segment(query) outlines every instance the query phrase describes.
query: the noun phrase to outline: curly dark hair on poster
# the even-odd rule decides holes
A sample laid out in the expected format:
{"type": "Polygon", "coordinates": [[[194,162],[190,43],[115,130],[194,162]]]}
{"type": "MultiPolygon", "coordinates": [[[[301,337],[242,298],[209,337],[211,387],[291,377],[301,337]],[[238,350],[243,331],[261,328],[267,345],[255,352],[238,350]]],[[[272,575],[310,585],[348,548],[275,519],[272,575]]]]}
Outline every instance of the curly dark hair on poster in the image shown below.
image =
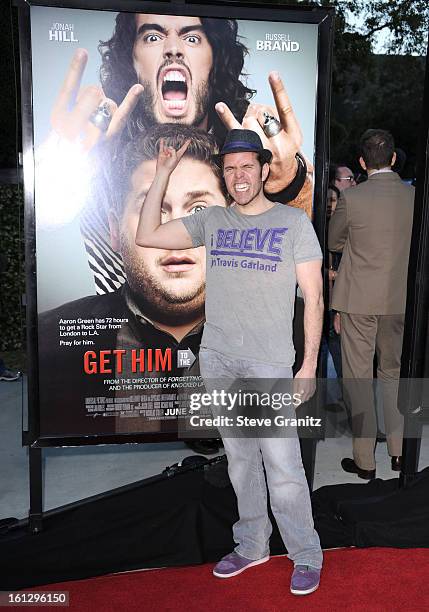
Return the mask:
{"type": "MultiPolygon", "coordinates": [[[[213,106],[221,101],[227,104],[237,119],[241,121],[246,111],[249,101],[255,92],[240,81],[244,64],[244,58],[248,51],[244,44],[239,41],[237,20],[225,19],[201,18],[201,22],[213,52],[213,66],[209,77],[210,101],[208,116],[208,129],[212,129],[218,142],[223,141],[226,131],[213,106]]],[[[132,85],[139,81],[133,65],[133,52],[136,30],[134,13],[119,13],[116,18],[115,32],[109,40],[100,42],[98,49],[102,57],[100,72],[101,84],[106,95],[120,105],[132,85]]],[[[131,137],[138,131],[136,109],[130,119],[128,127],[131,137]]]]}

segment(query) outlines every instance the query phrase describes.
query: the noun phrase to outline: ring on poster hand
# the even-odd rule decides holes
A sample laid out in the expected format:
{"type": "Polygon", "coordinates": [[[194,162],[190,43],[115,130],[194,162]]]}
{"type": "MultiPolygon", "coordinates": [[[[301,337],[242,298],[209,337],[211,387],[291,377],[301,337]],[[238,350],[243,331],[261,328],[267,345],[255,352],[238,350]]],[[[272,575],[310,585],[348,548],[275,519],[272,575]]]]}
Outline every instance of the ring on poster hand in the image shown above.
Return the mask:
{"type": "Polygon", "coordinates": [[[108,106],[107,102],[103,102],[92,114],[89,119],[92,124],[103,132],[107,131],[111,121],[112,115],[108,106]]]}
{"type": "Polygon", "coordinates": [[[278,134],[282,130],[281,124],[278,119],[264,111],[264,123],[262,127],[265,134],[268,138],[272,137],[278,134]]]}

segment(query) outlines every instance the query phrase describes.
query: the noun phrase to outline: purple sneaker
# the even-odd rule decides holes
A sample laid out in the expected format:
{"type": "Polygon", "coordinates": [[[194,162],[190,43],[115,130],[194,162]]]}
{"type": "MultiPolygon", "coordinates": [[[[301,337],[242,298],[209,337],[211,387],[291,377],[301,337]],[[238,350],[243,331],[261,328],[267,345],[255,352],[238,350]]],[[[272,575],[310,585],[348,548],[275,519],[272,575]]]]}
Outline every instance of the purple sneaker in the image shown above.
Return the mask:
{"type": "Polygon", "coordinates": [[[240,555],[234,551],[221,559],[216,565],[213,570],[213,575],[220,578],[228,578],[233,577],[243,572],[249,568],[266,562],[271,558],[268,556],[255,560],[248,559],[240,555]]]}
{"type": "Polygon", "coordinates": [[[292,594],[299,595],[306,595],[312,593],[319,587],[320,577],[320,570],[309,566],[301,565],[297,565],[294,569],[291,580],[290,590],[292,594]]]}

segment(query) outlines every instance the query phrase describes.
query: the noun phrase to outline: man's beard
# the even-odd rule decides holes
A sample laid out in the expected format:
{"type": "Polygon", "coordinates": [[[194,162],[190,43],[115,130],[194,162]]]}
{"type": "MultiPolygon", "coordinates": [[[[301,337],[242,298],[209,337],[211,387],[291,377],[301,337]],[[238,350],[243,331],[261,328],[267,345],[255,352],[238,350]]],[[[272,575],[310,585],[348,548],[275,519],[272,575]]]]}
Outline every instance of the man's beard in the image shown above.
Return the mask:
{"type": "MultiPolygon", "coordinates": [[[[133,114],[136,118],[136,125],[139,130],[143,131],[160,123],[155,114],[154,110],[155,96],[149,81],[139,81],[144,88],[133,114]]],[[[209,89],[208,82],[204,81],[199,86],[195,94],[195,115],[193,121],[185,121],[180,117],[169,117],[166,122],[171,123],[180,123],[196,127],[200,126],[207,116],[210,102],[209,89]]],[[[188,91],[188,95],[192,95],[192,91],[188,91]]]]}
{"type": "MultiPolygon", "coordinates": [[[[121,251],[127,280],[132,292],[134,300],[139,307],[143,315],[156,322],[168,325],[184,325],[198,320],[202,320],[204,316],[205,292],[205,282],[188,288],[185,293],[179,294],[165,286],[151,273],[147,267],[130,248],[129,240],[121,233],[121,251]]],[[[181,279],[185,274],[185,272],[174,273],[174,278],[181,279]]]]}

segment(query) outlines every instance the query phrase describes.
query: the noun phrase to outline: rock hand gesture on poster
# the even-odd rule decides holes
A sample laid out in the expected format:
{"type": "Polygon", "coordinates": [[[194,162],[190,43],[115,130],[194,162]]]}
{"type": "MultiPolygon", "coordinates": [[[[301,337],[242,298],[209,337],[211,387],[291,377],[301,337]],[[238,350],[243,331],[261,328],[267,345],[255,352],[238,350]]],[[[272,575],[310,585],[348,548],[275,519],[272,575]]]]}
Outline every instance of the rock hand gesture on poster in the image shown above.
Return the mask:
{"type": "Polygon", "coordinates": [[[157,161],[156,172],[157,176],[162,175],[169,177],[180,161],[187,149],[190,143],[189,139],[185,141],[183,145],[177,150],[171,147],[165,145],[164,139],[160,139],[159,151],[157,161]]]}
{"type": "Polygon", "coordinates": [[[279,194],[293,182],[299,171],[303,172],[301,189],[306,195],[306,201],[302,206],[311,217],[312,183],[308,180],[307,190],[303,185],[306,180],[306,171],[312,172],[313,168],[307,159],[304,166],[303,156],[299,154],[303,141],[301,128],[294,112],[286,89],[278,72],[274,71],[269,73],[269,83],[272,91],[275,104],[275,108],[265,104],[250,103],[241,124],[237,119],[226,104],[222,102],[217,103],[215,108],[220,118],[228,130],[244,128],[257,132],[261,139],[264,147],[272,151],[273,157],[270,167],[270,174],[264,186],[264,191],[269,194],[279,194]]]}
{"type": "Polygon", "coordinates": [[[77,49],[74,54],[64,81],[55,102],[51,115],[51,125],[56,134],[61,137],[73,142],[79,142],[84,150],[91,151],[96,144],[105,139],[109,140],[120,135],[143,90],[143,85],[137,84],[132,86],[119,106],[112,100],[106,97],[101,87],[93,85],[80,88],[82,78],[88,59],[88,52],[84,49],[77,49]]]}
{"type": "Polygon", "coordinates": [[[73,56],[64,80],[54,103],[50,118],[51,132],[36,152],[37,175],[36,186],[39,226],[47,228],[67,224],[79,215],[90,199],[91,187],[106,159],[105,150],[109,147],[111,157],[129,116],[135,107],[143,88],[140,84],[133,85],[120,105],[105,96],[102,87],[94,85],[80,87],[88,58],[86,49],[77,49],[73,56]],[[62,194],[61,205],[58,201],[58,193],[62,194]]]}

